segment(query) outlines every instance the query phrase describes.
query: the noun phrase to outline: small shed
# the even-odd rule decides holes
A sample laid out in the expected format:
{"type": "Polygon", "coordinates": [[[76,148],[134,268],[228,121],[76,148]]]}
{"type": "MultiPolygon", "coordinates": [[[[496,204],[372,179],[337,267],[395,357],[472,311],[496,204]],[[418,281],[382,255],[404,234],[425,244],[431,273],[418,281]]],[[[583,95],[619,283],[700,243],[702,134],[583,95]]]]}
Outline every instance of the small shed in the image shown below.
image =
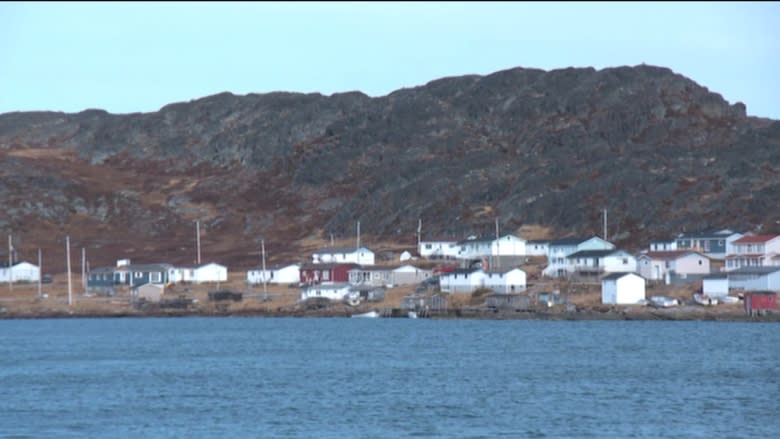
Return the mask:
{"type": "Polygon", "coordinates": [[[133,297],[137,300],[145,300],[149,302],[159,303],[164,292],[164,285],[148,283],[138,287],[134,289],[133,297]]]}
{"type": "Polygon", "coordinates": [[[637,304],[645,299],[645,288],[646,282],[644,278],[635,273],[614,273],[602,278],[602,304],[637,304]]]}
{"type": "Polygon", "coordinates": [[[729,291],[729,281],[726,275],[714,274],[716,275],[709,275],[703,278],[702,283],[702,293],[709,297],[723,297],[728,295],[729,291]]]}
{"type": "Polygon", "coordinates": [[[744,293],[744,303],[745,311],[747,314],[752,316],[760,314],[766,314],[768,310],[773,310],[777,308],[777,293],[769,291],[753,291],[744,293]]]}

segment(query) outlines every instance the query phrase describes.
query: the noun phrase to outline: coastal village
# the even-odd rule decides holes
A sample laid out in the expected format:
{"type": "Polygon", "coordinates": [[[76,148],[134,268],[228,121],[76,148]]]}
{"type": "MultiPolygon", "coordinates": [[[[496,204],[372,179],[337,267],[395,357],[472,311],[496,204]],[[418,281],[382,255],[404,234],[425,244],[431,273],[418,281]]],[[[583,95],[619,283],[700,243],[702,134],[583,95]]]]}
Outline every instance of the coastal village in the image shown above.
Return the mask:
{"type": "MultiPolygon", "coordinates": [[[[130,259],[118,258],[115,265],[91,268],[82,262],[81,285],[77,275],[67,273],[67,306],[89,299],[125,305],[136,311],[194,308],[200,302],[191,292],[205,289],[208,294],[199,299],[225,312],[235,303],[253,301],[271,306],[280,290],[295,297],[286,310],[326,310],[337,304],[346,316],[442,316],[465,307],[496,313],[520,313],[536,309],[560,309],[570,313],[577,312],[577,292],[597,292],[597,304],[603,307],[623,306],[662,309],[689,305],[701,307],[738,306],[749,316],[764,316],[777,310],[777,293],[780,289],[780,235],[743,234],[728,229],[697,233],[680,233],[677,237],[653,242],[635,255],[598,236],[541,240],[528,240],[514,234],[500,234],[497,222],[495,236],[469,236],[463,239],[423,237],[418,228],[417,249],[403,249],[381,258],[369,246],[361,245],[359,231],[354,245],[326,245],[287,263],[267,264],[263,248],[261,265],[238,275],[218,262],[201,263],[198,236],[198,263],[192,266],[180,266],[168,263],[134,264],[130,259]],[[689,297],[663,295],[664,291],[690,291],[689,297]],[[389,307],[386,295],[399,290],[401,294],[389,307]]],[[[42,304],[51,299],[43,287],[52,277],[41,273],[40,267],[27,260],[15,260],[9,236],[9,262],[0,267],[0,281],[12,288],[38,288],[33,300],[42,304]]],[[[14,305],[8,296],[0,305],[0,316],[14,305]]]]}

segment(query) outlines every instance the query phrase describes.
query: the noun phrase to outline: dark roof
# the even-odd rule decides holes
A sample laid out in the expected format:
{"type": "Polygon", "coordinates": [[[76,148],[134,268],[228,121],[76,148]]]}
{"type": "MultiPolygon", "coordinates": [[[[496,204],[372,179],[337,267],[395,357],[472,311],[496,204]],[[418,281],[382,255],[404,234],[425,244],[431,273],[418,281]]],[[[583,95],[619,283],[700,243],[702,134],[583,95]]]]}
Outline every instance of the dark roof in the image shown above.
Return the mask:
{"type": "Polygon", "coordinates": [[[580,237],[573,237],[571,238],[565,238],[554,240],[548,241],[549,246],[562,246],[577,245],[588,240],[594,237],[588,237],[584,238],[580,237]]]}
{"type": "Polygon", "coordinates": [[[550,240],[527,240],[527,244],[546,244],[550,243],[550,240]]]}
{"type": "Polygon", "coordinates": [[[116,268],[112,266],[106,266],[102,267],[97,267],[90,270],[90,273],[112,273],[114,272],[116,268]]]}
{"type": "Polygon", "coordinates": [[[459,241],[458,242],[459,245],[470,243],[485,243],[495,241],[496,239],[495,235],[491,236],[485,236],[468,239],[469,238],[459,241]]]}
{"type": "Polygon", "coordinates": [[[599,257],[603,257],[609,255],[613,253],[621,252],[621,250],[617,250],[613,249],[614,250],[586,250],[578,251],[566,257],[568,258],[578,258],[599,257]]]}
{"type": "Polygon", "coordinates": [[[640,256],[646,256],[652,259],[671,260],[677,259],[681,257],[686,256],[690,254],[696,254],[705,258],[707,257],[699,253],[692,250],[678,250],[674,251],[657,251],[655,252],[651,251],[646,253],[640,256]]]}
{"type": "Polygon", "coordinates": [[[484,270],[486,274],[505,274],[516,269],[523,271],[521,268],[517,267],[508,267],[510,268],[496,269],[484,270]]]}
{"type": "Polygon", "coordinates": [[[689,232],[682,233],[675,239],[705,238],[711,238],[722,239],[736,233],[738,233],[730,230],[720,230],[718,231],[711,231],[689,232]]]}
{"type": "Polygon", "coordinates": [[[623,277],[627,275],[635,275],[641,277],[643,276],[633,272],[620,272],[618,273],[612,273],[607,275],[602,278],[602,280],[615,280],[623,277]]]}
{"type": "Polygon", "coordinates": [[[768,274],[780,271],[780,266],[761,266],[757,267],[742,267],[738,269],[726,273],[730,276],[736,274],[736,275],[745,274],[768,274]]]}
{"type": "Polygon", "coordinates": [[[715,279],[726,279],[728,278],[727,274],[721,274],[715,273],[717,274],[710,274],[703,277],[702,279],[714,280],[715,279]]]}
{"type": "MultiPolygon", "coordinates": [[[[358,247],[352,246],[348,247],[327,247],[318,249],[313,252],[313,254],[324,254],[347,253],[352,253],[357,251],[358,247]]],[[[359,248],[371,251],[371,250],[364,246],[360,246],[359,248]]]]}
{"type": "Polygon", "coordinates": [[[166,271],[170,269],[174,268],[173,265],[165,263],[159,263],[157,264],[132,264],[119,267],[115,268],[116,271],[138,271],[142,272],[161,271],[166,271]]]}

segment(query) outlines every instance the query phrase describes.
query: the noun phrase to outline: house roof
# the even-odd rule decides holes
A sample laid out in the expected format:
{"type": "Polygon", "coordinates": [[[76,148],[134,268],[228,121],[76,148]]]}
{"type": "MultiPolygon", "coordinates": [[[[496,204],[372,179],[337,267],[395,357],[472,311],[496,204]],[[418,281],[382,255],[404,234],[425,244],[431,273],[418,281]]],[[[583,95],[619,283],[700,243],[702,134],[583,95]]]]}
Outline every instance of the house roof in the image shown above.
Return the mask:
{"type": "Polygon", "coordinates": [[[523,270],[517,267],[508,267],[510,268],[500,269],[495,269],[485,270],[484,272],[487,274],[505,274],[512,271],[517,270],[523,271],[523,270]]]}
{"type": "Polygon", "coordinates": [[[348,283],[336,283],[332,284],[320,284],[308,286],[303,289],[310,290],[316,289],[319,290],[337,290],[349,287],[351,285],[348,283]]]}
{"type": "Polygon", "coordinates": [[[380,272],[384,272],[391,271],[401,266],[381,265],[361,265],[350,269],[349,271],[361,271],[380,272]]]}
{"type": "Polygon", "coordinates": [[[630,272],[620,272],[616,273],[612,273],[607,275],[602,278],[602,280],[616,280],[629,275],[634,275],[644,279],[644,278],[636,273],[630,272]]]}
{"type": "Polygon", "coordinates": [[[728,272],[728,276],[735,275],[742,275],[740,274],[755,275],[770,274],[775,272],[780,271],[780,266],[760,266],[758,267],[742,267],[732,271],[728,272]]]}
{"type": "Polygon", "coordinates": [[[422,243],[436,242],[451,243],[456,243],[461,240],[459,238],[451,237],[438,237],[435,236],[431,237],[421,238],[420,241],[422,243]]]}
{"type": "Polygon", "coordinates": [[[579,251],[567,256],[567,259],[574,258],[603,257],[615,253],[623,252],[620,250],[616,250],[585,250],[579,251]]]}
{"type": "Polygon", "coordinates": [[[769,241],[778,237],[778,235],[752,235],[748,236],[744,236],[734,241],[733,244],[738,244],[759,243],[764,243],[769,241]]]}
{"type": "Polygon", "coordinates": [[[685,232],[678,235],[677,239],[705,238],[711,238],[722,239],[737,233],[731,230],[725,229],[724,230],[710,231],[689,232],[685,232]]]}
{"type": "Polygon", "coordinates": [[[527,240],[527,244],[546,244],[550,243],[550,240],[527,240]]]}
{"type": "Polygon", "coordinates": [[[106,266],[102,267],[97,267],[90,270],[90,273],[112,273],[114,272],[116,268],[112,266],[106,266]]]}
{"type": "Polygon", "coordinates": [[[673,260],[691,254],[696,254],[705,257],[707,257],[697,252],[689,250],[678,250],[676,251],[664,251],[648,252],[643,255],[652,259],[669,260],[673,260]]]}
{"type": "Polygon", "coordinates": [[[570,238],[564,238],[555,240],[551,240],[547,241],[550,246],[563,246],[578,245],[584,242],[593,238],[594,237],[584,237],[586,238],[578,237],[574,237],[570,238]]]}
{"type": "MultiPolygon", "coordinates": [[[[312,254],[325,254],[346,253],[352,253],[356,252],[358,248],[354,246],[348,247],[326,247],[315,250],[312,254]]],[[[364,246],[360,246],[359,248],[371,252],[371,250],[364,246]]]]}
{"type": "Polygon", "coordinates": [[[486,243],[495,241],[496,239],[495,235],[491,236],[485,236],[473,238],[469,238],[462,240],[458,241],[459,245],[471,243],[486,243]]]}
{"type": "Polygon", "coordinates": [[[477,271],[482,270],[479,268],[460,268],[444,273],[442,273],[442,276],[457,274],[470,274],[477,271]]]}
{"type": "Polygon", "coordinates": [[[359,267],[359,264],[349,263],[308,263],[310,264],[305,264],[300,267],[300,270],[328,270],[346,266],[347,267],[352,268],[359,267]]]}
{"type": "Polygon", "coordinates": [[[728,278],[727,274],[722,274],[717,273],[713,274],[706,275],[701,279],[713,280],[718,279],[723,280],[728,278]]]}
{"type": "Polygon", "coordinates": [[[173,265],[165,263],[160,263],[156,264],[134,264],[126,265],[119,267],[115,268],[115,271],[141,271],[139,272],[166,271],[173,268],[173,265]]]}

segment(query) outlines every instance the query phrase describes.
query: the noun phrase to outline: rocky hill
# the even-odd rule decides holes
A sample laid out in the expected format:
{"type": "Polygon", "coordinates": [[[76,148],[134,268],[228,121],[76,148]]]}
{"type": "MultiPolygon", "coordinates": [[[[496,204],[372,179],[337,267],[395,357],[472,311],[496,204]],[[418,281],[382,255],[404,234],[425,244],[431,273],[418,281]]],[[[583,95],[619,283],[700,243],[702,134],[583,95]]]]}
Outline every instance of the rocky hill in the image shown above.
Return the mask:
{"type": "Polygon", "coordinates": [[[139,262],[166,261],[191,264],[195,253],[195,221],[200,220],[203,257],[238,267],[256,266],[259,241],[264,238],[271,260],[288,258],[305,248],[305,239],[354,238],[358,219],[363,243],[393,241],[414,246],[418,217],[423,219],[423,234],[454,236],[493,233],[497,217],[503,231],[518,231],[523,225],[546,225],[555,236],[601,234],[603,209],[608,209],[610,239],[633,251],[653,238],[672,237],[679,232],[722,227],[780,233],[780,121],[747,117],[743,103],[729,104],[719,95],[666,68],[642,65],[599,70],[571,68],[551,71],[517,68],[488,75],[445,78],[375,99],[358,92],[331,95],[286,93],[235,95],[225,93],[163,107],[159,112],[116,115],[95,109],[73,114],[50,112],[0,114],[0,232],[11,233],[24,258],[34,260],[36,247],[43,247],[47,265],[62,268],[65,236],[70,234],[74,249],[86,247],[92,266],[110,264],[123,255],[139,262]]]}

